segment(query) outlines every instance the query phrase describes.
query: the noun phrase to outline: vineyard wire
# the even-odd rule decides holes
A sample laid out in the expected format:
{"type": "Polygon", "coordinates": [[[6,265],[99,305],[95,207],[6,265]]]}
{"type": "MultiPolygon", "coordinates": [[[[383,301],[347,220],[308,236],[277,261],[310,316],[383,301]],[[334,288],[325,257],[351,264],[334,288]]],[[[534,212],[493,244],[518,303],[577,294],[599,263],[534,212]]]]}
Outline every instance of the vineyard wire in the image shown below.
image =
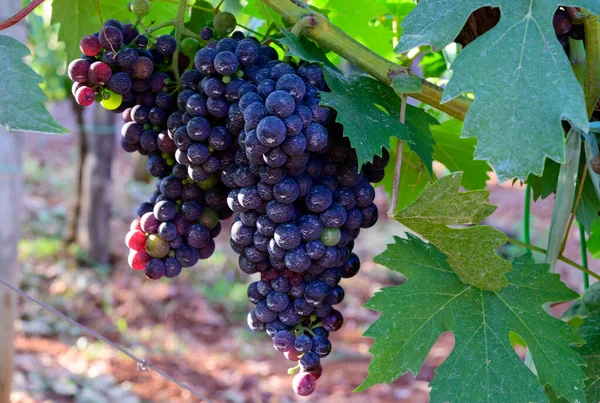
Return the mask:
{"type": "Polygon", "coordinates": [[[148,361],[138,357],[124,348],[114,343],[95,331],[70,318],[61,312],[31,296],[17,287],[0,278],[0,282],[9,289],[17,294],[38,305],[44,309],[54,314],[62,319],[79,328],[84,332],[93,337],[105,343],[112,348],[122,353],[137,363],[138,370],[144,372],[152,370],[165,379],[174,383],[182,389],[186,390],[203,401],[210,403],[214,403],[211,399],[184,383],[176,379],[159,368],[155,367],[148,361]]]}

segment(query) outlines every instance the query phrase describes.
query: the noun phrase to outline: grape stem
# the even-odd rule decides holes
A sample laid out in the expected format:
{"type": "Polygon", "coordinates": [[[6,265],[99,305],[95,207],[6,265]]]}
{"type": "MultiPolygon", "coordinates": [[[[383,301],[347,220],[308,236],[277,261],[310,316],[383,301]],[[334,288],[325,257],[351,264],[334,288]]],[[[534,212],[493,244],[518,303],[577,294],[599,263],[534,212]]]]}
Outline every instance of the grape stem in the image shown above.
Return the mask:
{"type": "Polygon", "coordinates": [[[176,21],[174,18],[163,23],[157,25],[153,27],[149,27],[147,31],[148,33],[152,33],[157,31],[163,28],[171,26],[175,26],[176,22],[176,21]]]}
{"type": "MultiPolygon", "coordinates": [[[[388,212],[388,217],[393,217],[396,211],[398,202],[398,196],[400,183],[401,169],[402,163],[403,141],[400,139],[398,139],[398,143],[396,151],[396,159],[394,175],[393,188],[392,196],[390,206],[388,212]]],[[[403,125],[405,122],[407,99],[407,95],[402,93],[401,101],[402,100],[399,120],[403,125]]]]}
{"type": "Polygon", "coordinates": [[[34,0],[21,10],[12,16],[5,20],[0,23],[0,31],[8,28],[16,24],[23,19],[29,14],[39,5],[46,0],[34,0]]]}
{"type": "MultiPolygon", "coordinates": [[[[260,0],[265,4],[269,6],[289,22],[294,24],[307,15],[314,17],[317,21],[317,25],[303,34],[318,43],[321,47],[334,52],[372,76],[384,84],[390,86],[393,78],[399,74],[407,74],[414,76],[408,69],[384,58],[357,42],[336,26],[331,23],[327,18],[311,9],[302,0],[260,0]]],[[[448,114],[460,120],[464,120],[472,101],[464,96],[458,97],[445,103],[441,103],[443,89],[420,77],[422,85],[422,91],[410,95],[414,98],[448,114]]]]}
{"type": "MultiPolygon", "coordinates": [[[[216,14],[216,9],[208,8],[194,5],[190,4],[186,4],[186,7],[199,10],[202,11],[211,12],[215,14],[216,14]]],[[[180,3],[176,0],[159,0],[167,3],[178,4],[180,3]]]]}
{"type": "MultiPolygon", "coordinates": [[[[561,261],[581,271],[598,280],[600,280],[600,275],[593,272],[581,265],[565,257],[562,254],[558,256],[557,260],[561,261]]],[[[525,243],[513,238],[508,238],[508,242],[522,247],[528,249],[544,254],[548,253],[546,250],[530,244],[525,243]]]]}
{"type": "Polygon", "coordinates": [[[264,38],[266,36],[246,26],[242,25],[238,23],[236,25],[241,28],[244,29],[249,32],[262,37],[264,38]]]}
{"type": "Polygon", "coordinates": [[[597,16],[589,15],[585,15],[583,20],[585,31],[586,57],[586,75],[584,83],[584,89],[588,116],[592,115],[600,94],[600,22],[597,16]]]}
{"type": "Polygon", "coordinates": [[[303,17],[295,23],[291,30],[291,33],[295,35],[296,37],[300,37],[300,36],[305,28],[314,27],[318,24],[317,19],[310,15],[307,16],[303,17]]]}
{"type": "Polygon", "coordinates": [[[587,169],[583,169],[583,172],[581,178],[577,195],[572,211],[571,215],[568,222],[563,240],[561,246],[560,253],[562,254],[565,249],[571,227],[581,200],[583,190],[588,171],[587,169]]]}
{"type": "Polygon", "coordinates": [[[187,28],[186,27],[183,31],[183,35],[193,38],[200,41],[203,41],[200,35],[196,34],[187,28]]]}
{"type": "Polygon", "coordinates": [[[180,41],[181,43],[181,37],[186,28],[185,25],[185,17],[187,4],[187,0],[180,0],[178,9],[177,14],[175,20],[175,38],[177,45],[174,53],[171,67],[176,80],[178,87],[180,82],[179,63],[179,55],[181,48],[180,41]]]}

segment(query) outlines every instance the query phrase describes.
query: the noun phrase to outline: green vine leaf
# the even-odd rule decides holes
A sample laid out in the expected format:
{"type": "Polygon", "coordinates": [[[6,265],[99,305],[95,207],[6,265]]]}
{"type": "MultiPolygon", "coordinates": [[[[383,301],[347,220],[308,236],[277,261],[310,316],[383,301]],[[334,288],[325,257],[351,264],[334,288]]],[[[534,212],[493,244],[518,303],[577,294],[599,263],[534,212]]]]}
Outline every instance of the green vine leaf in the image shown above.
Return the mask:
{"type": "Polygon", "coordinates": [[[433,147],[434,151],[433,158],[443,164],[451,172],[463,171],[462,184],[464,188],[468,190],[483,189],[486,185],[486,183],[489,178],[488,173],[492,171],[488,163],[484,161],[479,161],[474,159],[474,152],[477,141],[473,138],[461,138],[460,133],[462,129],[462,122],[453,119],[443,123],[439,126],[432,126],[431,131],[436,144],[433,147]]]}
{"type": "Polygon", "coordinates": [[[381,313],[381,317],[365,331],[365,336],[376,338],[371,350],[373,354],[368,376],[357,390],[363,390],[378,383],[391,383],[409,370],[414,376],[418,373],[431,347],[443,332],[452,330],[456,343],[451,354],[437,370],[431,385],[431,402],[471,402],[494,401],[517,403],[524,402],[546,402],[543,385],[549,384],[561,395],[572,401],[584,401],[583,388],[585,376],[581,368],[583,361],[571,346],[580,345],[585,341],[565,323],[550,316],[541,307],[545,302],[564,302],[578,296],[562,284],[558,275],[549,273],[547,265],[536,265],[529,253],[513,261],[513,269],[507,276],[509,285],[499,291],[484,291],[460,282],[447,261],[446,256],[434,247],[409,234],[407,239],[398,239],[373,260],[407,277],[406,284],[382,289],[365,306],[381,313]],[[517,332],[531,350],[539,379],[523,363],[510,344],[509,337],[510,332],[517,332]]]}
{"type": "Polygon", "coordinates": [[[577,322],[572,321],[576,318],[580,320],[579,324],[594,315],[598,311],[600,311],[600,282],[595,283],[586,290],[581,297],[575,300],[563,315],[561,319],[568,322],[573,326],[573,322],[578,328],[577,322]]]}
{"type": "Polygon", "coordinates": [[[304,37],[299,38],[292,33],[284,29],[280,29],[284,36],[278,41],[287,48],[286,52],[286,56],[297,57],[303,60],[319,64],[332,77],[344,81],[345,77],[341,71],[328,59],[324,51],[313,42],[304,37]]]}
{"type": "MultiPolygon", "coordinates": [[[[94,0],[54,0],[52,6],[52,16],[51,20],[52,24],[60,23],[60,28],[58,36],[58,40],[64,42],[66,54],[68,62],[82,56],[79,47],[80,39],[84,36],[99,30],[101,27],[94,0]]],[[[123,3],[120,7],[124,8],[123,3]]]]}
{"type": "Polygon", "coordinates": [[[391,86],[398,95],[414,93],[422,91],[422,84],[419,77],[413,75],[403,74],[397,74],[392,80],[391,86]]]}
{"type": "Polygon", "coordinates": [[[412,204],[395,214],[394,218],[412,230],[418,233],[449,256],[448,262],[461,281],[484,290],[499,290],[508,284],[504,274],[511,270],[510,263],[496,255],[494,251],[508,241],[506,235],[490,226],[477,225],[465,228],[453,228],[449,226],[477,224],[492,214],[497,207],[488,204],[489,190],[481,190],[459,193],[463,172],[457,172],[439,179],[432,184],[428,184],[412,204]]]}
{"type": "MultiPolygon", "coordinates": [[[[192,7],[189,21],[185,23],[186,28],[190,29],[193,33],[199,33],[201,29],[205,26],[208,20],[212,20],[216,16],[212,12],[193,8],[192,7]]],[[[198,0],[193,4],[200,7],[211,9],[213,7],[211,3],[207,1],[203,0],[198,0]]]]}
{"type": "MultiPolygon", "coordinates": [[[[562,117],[583,131],[588,131],[588,120],[582,89],[574,75],[568,59],[554,32],[552,22],[553,15],[561,2],[557,0],[533,0],[525,1],[503,0],[478,0],[467,2],[460,0],[423,0],[403,22],[404,33],[396,50],[403,52],[420,45],[430,44],[435,51],[454,41],[471,12],[483,6],[501,7],[502,16],[498,25],[467,46],[459,55],[451,67],[453,74],[444,92],[442,101],[447,101],[469,91],[474,91],[475,99],[466,117],[463,133],[464,137],[478,137],[475,159],[490,161],[501,182],[515,177],[524,181],[530,173],[541,174],[546,157],[561,163],[564,159],[564,133],[561,123],[562,117]]],[[[595,14],[600,14],[600,3],[596,0],[574,0],[569,6],[580,6],[595,14]]]]}
{"type": "Polygon", "coordinates": [[[59,124],[48,112],[44,104],[48,99],[38,84],[44,82],[42,78],[23,62],[22,58],[30,54],[29,49],[23,44],[10,36],[0,36],[0,52],[4,61],[0,64],[0,77],[4,77],[0,83],[0,125],[11,131],[28,131],[50,133],[65,133],[69,131],[59,124]]]}
{"type": "Polygon", "coordinates": [[[588,378],[585,382],[585,394],[588,402],[596,402],[600,401],[600,310],[596,310],[593,317],[581,326],[578,331],[582,338],[586,341],[585,345],[577,349],[577,350],[588,366],[583,369],[588,378]]]}
{"type": "Polygon", "coordinates": [[[321,103],[338,111],[337,121],[345,127],[344,135],[348,137],[357,153],[359,166],[367,162],[372,161],[375,155],[381,155],[383,147],[390,148],[390,137],[396,137],[408,142],[413,143],[408,127],[399,122],[397,118],[390,114],[389,110],[382,110],[382,93],[386,91],[392,91],[390,87],[385,86],[374,79],[364,76],[350,76],[347,81],[332,79],[327,80],[331,92],[320,92],[321,103]]]}

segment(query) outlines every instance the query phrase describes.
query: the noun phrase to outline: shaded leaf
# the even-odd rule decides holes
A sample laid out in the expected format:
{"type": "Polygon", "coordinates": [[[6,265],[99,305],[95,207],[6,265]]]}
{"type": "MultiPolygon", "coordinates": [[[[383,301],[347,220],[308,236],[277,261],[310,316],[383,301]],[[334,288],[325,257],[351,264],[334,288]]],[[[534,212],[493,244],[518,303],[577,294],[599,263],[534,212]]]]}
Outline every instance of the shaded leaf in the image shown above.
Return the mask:
{"type": "Polygon", "coordinates": [[[462,281],[485,290],[498,290],[508,284],[504,274],[511,270],[510,263],[495,254],[495,250],[507,242],[506,235],[489,226],[477,225],[465,228],[453,228],[449,226],[477,224],[493,213],[497,207],[488,204],[489,191],[481,190],[459,193],[462,176],[461,172],[442,177],[432,184],[427,185],[418,197],[412,204],[395,214],[394,218],[422,236],[449,256],[448,263],[462,281]]]}
{"type": "Polygon", "coordinates": [[[488,179],[488,173],[493,171],[487,162],[474,160],[474,150],[476,146],[476,139],[470,138],[460,138],[460,134],[462,127],[462,122],[452,119],[438,126],[432,126],[431,131],[436,144],[433,147],[434,151],[433,158],[437,161],[441,162],[451,172],[463,171],[462,184],[465,189],[470,190],[481,189],[485,187],[488,179]]]}
{"type": "Polygon", "coordinates": [[[10,36],[0,36],[0,50],[3,60],[0,64],[0,77],[2,77],[0,84],[0,124],[10,131],[28,131],[50,133],[65,133],[69,131],[61,126],[48,112],[44,103],[48,100],[39,85],[44,80],[21,60],[26,56],[30,54],[29,49],[23,44],[10,36]]]}

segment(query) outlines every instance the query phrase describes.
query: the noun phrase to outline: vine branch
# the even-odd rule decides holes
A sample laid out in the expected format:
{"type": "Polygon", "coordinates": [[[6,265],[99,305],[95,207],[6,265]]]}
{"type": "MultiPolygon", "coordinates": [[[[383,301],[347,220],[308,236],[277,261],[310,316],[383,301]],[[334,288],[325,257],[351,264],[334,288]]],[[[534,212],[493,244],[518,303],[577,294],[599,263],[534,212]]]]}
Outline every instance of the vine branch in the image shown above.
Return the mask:
{"type": "Polygon", "coordinates": [[[12,16],[5,20],[0,23],[0,31],[8,28],[16,24],[23,19],[29,14],[39,5],[46,0],[34,0],[26,6],[21,10],[12,16]]]}
{"type": "Polygon", "coordinates": [[[291,33],[298,37],[302,32],[305,28],[317,26],[317,20],[311,15],[303,17],[295,23],[291,30],[291,33]]]}
{"type": "MultiPolygon", "coordinates": [[[[295,24],[304,17],[311,16],[315,18],[317,22],[316,26],[304,33],[307,37],[314,40],[324,48],[333,51],[386,85],[391,85],[392,78],[400,73],[414,75],[406,68],[388,60],[370,50],[353,39],[322,15],[310,9],[306,4],[299,0],[260,0],[273,9],[289,22],[295,24]]],[[[472,101],[466,97],[459,97],[442,104],[441,101],[443,89],[425,80],[420,78],[423,87],[421,91],[410,95],[416,99],[426,103],[460,120],[464,120],[467,111],[471,105],[472,101]]]]}
{"type": "MultiPolygon", "coordinates": [[[[558,256],[557,260],[561,261],[593,277],[598,280],[600,280],[600,275],[593,272],[581,265],[565,257],[562,254],[558,256]]],[[[513,238],[508,238],[508,242],[522,247],[528,249],[544,254],[548,253],[546,250],[530,244],[525,243],[513,238]]]]}
{"type": "Polygon", "coordinates": [[[179,6],[175,20],[175,37],[177,45],[175,51],[173,55],[172,66],[172,70],[178,86],[180,81],[179,64],[179,54],[181,49],[180,42],[181,36],[185,29],[185,16],[187,4],[187,0],[180,0],[179,6]]]}
{"type": "Polygon", "coordinates": [[[584,84],[584,89],[588,116],[592,115],[600,94],[600,23],[598,16],[586,15],[583,20],[585,30],[586,48],[586,74],[584,84]]]}
{"type": "MultiPolygon", "coordinates": [[[[402,139],[398,139],[398,143],[396,151],[396,159],[394,175],[393,182],[393,188],[391,201],[389,210],[388,211],[388,216],[392,217],[395,213],[397,208],[399,191],[402,161],[403,143],[402,139]]],[[[407,99],[407,95],[402,93],[401,101],[402,99],[400,114],[399,119],[400,123],[404,124],[405,122],[407,99]]]]}
{"type": "Polygon", "coordinates": [[[574,204],[571,215],[568,222],[563,240],[561,246],[560,253],[562,254],[564,252],[569,235],[570,230],[578,208],[578,206],[581,200],[583,189],[587,175],[588,171],[587,169],[584,169],[579,185],[578,192],[574,204]]]}

